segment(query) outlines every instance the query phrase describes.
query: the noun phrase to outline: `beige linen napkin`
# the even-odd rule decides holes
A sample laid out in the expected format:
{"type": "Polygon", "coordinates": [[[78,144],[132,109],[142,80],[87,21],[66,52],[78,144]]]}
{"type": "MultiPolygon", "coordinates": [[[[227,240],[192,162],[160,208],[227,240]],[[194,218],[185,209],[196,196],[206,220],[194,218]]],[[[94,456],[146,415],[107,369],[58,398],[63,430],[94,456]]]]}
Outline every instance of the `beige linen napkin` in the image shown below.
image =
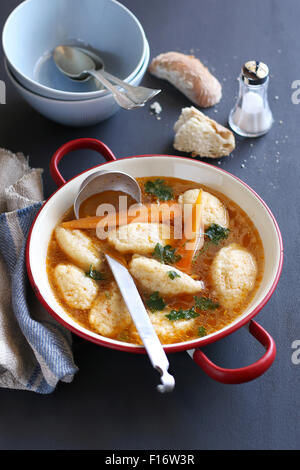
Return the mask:
{"type": "Polygon", "coordinates": [[[40,393],[51,393],[59,380],[71,382],[77,369],[73,360],[71,345],[71,334],[54,320],[36,299],[29,285],[25,267],[25,246],[29,229],[43,201],[42,174],[42,169],[31,169],[26,158],[20,153],[14,154],[4,149],[0,149],[0,387],[30,390],[40,393]]]}

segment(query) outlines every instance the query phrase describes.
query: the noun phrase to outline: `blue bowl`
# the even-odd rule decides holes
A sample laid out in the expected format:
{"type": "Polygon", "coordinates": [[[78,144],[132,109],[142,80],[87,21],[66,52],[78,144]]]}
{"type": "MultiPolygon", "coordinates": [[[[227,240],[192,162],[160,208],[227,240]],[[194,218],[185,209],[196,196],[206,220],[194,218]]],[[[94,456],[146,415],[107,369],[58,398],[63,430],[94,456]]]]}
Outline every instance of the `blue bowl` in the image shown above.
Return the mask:
{"type": "MultiPolygon", "coordinates": [[[[110,117],[120,110],[111,93],[107,93],[92,99],[84,100],[58,100],[42,96],[31,91],[26,88],[19,82],[10,69],[7,60],[5,60],[5,66],[7,74],[9,78],[16,90],[29,105],[42,115],[47,118],[60,124],[70,126],[89,126],[94,125],[110,117]]],[[[150,57],[150,50],[147,42],[145,60],[136,76],[129,83],[133,85],[139,85],[147,69],[150,57]]],[[[132,113],[134,110],[129,111],[121,110],[125,113],[132,113]]]]}
{"type": "Polygon", "coordinates": [[[19,83],[29,90],[42,96],[55,99],[66,100],[81,100],[92,99],[107,94],[107,90],[99,89],[94,79],[83,83],[77,83],[66,77],[56,68],[52,56],[53,49],[59,45],[75,45],[88,47],[100,54],[104,61],[106,70],[129,83],[138,73],[145,61],[146,48],[147,42],[142,26],[133,14],[126,8],[115,0],[26,0],[17,7],[9,16],[4,26],[2,38],[4,52],[10,69],[19,83]]]}

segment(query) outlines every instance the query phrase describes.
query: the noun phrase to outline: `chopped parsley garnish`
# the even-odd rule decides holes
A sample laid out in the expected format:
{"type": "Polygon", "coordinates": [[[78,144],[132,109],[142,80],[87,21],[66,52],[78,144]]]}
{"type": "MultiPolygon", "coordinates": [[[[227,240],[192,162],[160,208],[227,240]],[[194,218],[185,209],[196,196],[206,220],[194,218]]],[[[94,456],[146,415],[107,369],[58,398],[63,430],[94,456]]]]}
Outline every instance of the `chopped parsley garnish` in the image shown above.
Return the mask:
{"type": "MultiPolygon", "coordinates": [[[[185,310],[183,309],[175,310],[171,310],[169,314],[165,315],[170,321],[174,321],[184,319],[186,320],[198,317],[200,314],[195,309],[206,310],[213,310],[219,307],[219,305],[208,298],[195,296],[195,305],[189,309],[185,310]]],[[[199,330],[199,336],[204,336],[207,334],[204,327],[200,327],[199,330]],[[200,334],[201,330],[202,334],[200,334]]]]}
{"type": "Polygon", "coordinates": [[[171,280],[174,280],[176,278],[180,278],[181,276],[175,271],[170,271],[169,270],[168,275],[171,280]]]}
{"type": "Polygon", "coordinates": [[[170,321],[174,321],[182,319],[191,319],[199,316],[199,312],[198,314],[195,310],[195,307],[193,306],[192,308],[185,310],[181,309],[177,310],[171,310],[169,314],[166,315],[166,316],[170,321]]]}
{"type": "Polygon", "coordinates": [[[195,301],[195,307],[201,310],[205,310],[203,311],[210,310],[214,310],[220,307],[218,303],[216,303],[210,299],[205,297],[200,297],[196,296],[194,297],[195,301]]]}
{"type": "Polygon", "coordinates": [[[181,259],[181,256],[175,254],[176,248],[172,249],[171,245],[162,246],[160,243],[157,243],[155,247],[154,251],[152,254],[153,257],[162,263],[170,264],[174,264],[175,263],[181,259]]]}
{"type": "Polygon", "coordinates": [[[158,291],[155,292],[154,291],[146,301],[146,304],[152,312],[157,311],[163,310],[166,304],[165,304],[163,300],[160,296],[158,291]]]}
{"type": "Polygon", "coordinates": [[[207,248],[208,248],[208,244],[206,243],[201,250],[197,251],[193,258],[192,262],[193,264],[196,263],[196,262],[200,255],[201,255],[206,252],[207,248]]]}
{"type": "Polygon", "coordinates": [[[154,181],[147,181],[145,185],[145,189],[146,193],[150,194],[156,197],[157,199],[167,201],[165,200],[170,200],[174,199],[174,196],[172,188],[166,185],[163,179],[157,179],[154,181]]]}
{"type": "Polygon", "coordinates": [[[214,223],[209,226],[209,228],[205,231],[205,235],[209,237],[211,243],[216,244],[216,245],[222,240],[227,238],[229,234],[230,230],[221,226],[217,224],[214,223]]]}
{"type": "Polygon", "coordinates": [[[221,226],[217,224],[214,223],[209,226],[210,227],[206,230],[204,235],[208,237],[210,239],[205,242],[204,247],[195,254],[193,258],[192,263],[195,263],[200,255],[202,255],[208,248],[210,243],[212,243],[216,245],[222,240],[227,238],[230,232],[230,230],[221,226]]]}
{"type": "Polygon", "coordinates": [[[200,326],[198,329],[198,335],[199,337],[203,337],[207,335],[207,332],[204,326],[200,326]]]}
{"type": "Polygon", "coordinates": [[[91,265],[88,272],[85,273],[87,277],[89,277],[94,280],[97,281],[101,280],[105,280],[106,278],[105,274],[102,273],[96,270],[94,270],[92,265],[91,265]]]}

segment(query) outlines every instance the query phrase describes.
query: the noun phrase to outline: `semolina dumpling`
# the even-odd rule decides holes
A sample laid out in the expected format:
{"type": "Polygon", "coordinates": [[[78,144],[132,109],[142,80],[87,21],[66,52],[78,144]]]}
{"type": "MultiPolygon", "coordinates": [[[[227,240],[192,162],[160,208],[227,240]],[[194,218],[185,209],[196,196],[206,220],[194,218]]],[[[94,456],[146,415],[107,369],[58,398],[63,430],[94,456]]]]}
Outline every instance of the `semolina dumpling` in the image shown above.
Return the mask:
{"type": "Polygon", "coordinates": [[[130,224],[121,226],[117,229],[111,231],[108,236],[108,242],[118,251],[122,253],[127,253],[148,254],[152,253],[157,243],[166,244],[170,237],[169,228],[167,225],[158,223],[132,223],[130,224]]]}
{"type": "MultiPolygon", "coordinates": [[[[170,309],[166,308],[164,310],[152,312],[148,312],[152,324],[162,344],[168,344],[182,341],[182,340],[186,339],[187,335],[191,334],[195,328],[197,324],[197,318],[183,319],[175,321],[171,321],[165,316],[170,313],[170,309]]],[[[133,323],[130,327],[130,331],[131,335],[135,340],[135,342],[141,344],[141,340],[137,331],[133,323]]]]}
{"type": "Polygon", "coordinates": [[[211,275],[214,287],[216,290],[218,299],[223,307],[232,309],[238,307],[245,299],[254,286],[257,273],[257,269],[256,260],[250,252],[236,243],[233,243],[219,250],[212,263],[211,270],[211,275]]]}
{"type": "MultiPolygon", "coordinates": [[[[205,230],[212,224],[217,224],[223,227],[228,228],[229,224],[229,220],[228,213],[225,207],[219,199],[213,195],[203,190],[202,197],[202,216],[205,230]]],[[[197,198],[199,194],[200,189],[189,189],[179,196],[178,201],[181,204],[192,204],[196,203],[197,198]]]]}
{"type": "Polygon", "coordinates": [[[94,280],[86,276],[85,272],[76,266],[69,264],[58,264],[54,270],[54,276],[56,285],[65,301],[71,308],[79,309],[82,310],[89,309],[98,292],[98,285],[94,280]]]}
{"type": "Polygon", "coordinates": [[[101,269],[103,262],[103,257],[100,249],[91,239],[88,235],[79,230],[71,230],[58,226],[55,230],[55,235],[57,242],[62,250],[76,265],[85,270],[88,270],[92,265],[95,270],[101,269]]]}
{"type": "Polygon", "coordinates": [[[183,294],[195,294],[203,289],[203,282],[195,280],[195,279],[170,265],[163,264],[156,260],[138,255],[134,255],[129,265],[129,269],[134,278],[139,282],[144,289],[155,292],[156,291],[163,295],[170,295],[168,296],[183,294]],[[178,276],[172,279],[169,275],[170,272],[176,272],[178,276]]]}
{"type": "Polygon", "coordinates": [[[104,336],[114,338],[118,336],[122,331],[125,328],[132,322],[131,317],[119,290],[115,282],[113,282],[110,289],[100,292],[89,313],[89,321],[93,328],[99,333],[104,336]]]}

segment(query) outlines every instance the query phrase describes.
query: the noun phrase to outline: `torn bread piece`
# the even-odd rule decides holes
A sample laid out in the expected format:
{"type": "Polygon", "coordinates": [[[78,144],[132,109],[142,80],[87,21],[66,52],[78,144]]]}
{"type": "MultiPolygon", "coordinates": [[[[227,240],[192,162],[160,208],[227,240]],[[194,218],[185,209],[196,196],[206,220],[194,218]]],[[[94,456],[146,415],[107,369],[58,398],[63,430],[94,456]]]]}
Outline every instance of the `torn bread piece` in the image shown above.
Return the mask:
{"type": "Polygon", "coordinates": [[[193,56],[177,52],[167,52],[159,55],[153,59],[149,67],[149,72],[156,77],[167,80],[178,89],[194,103],[200,107],[206,108],[214,105],[219,102],[222,96],[222,88],[220,83],[209,71],[202,63],[201,61],[193,56]]]}
{"type": "Polygon", "coordinates": [[[235,139],[233,133],[228,129],[208,117],[194,107],[186,107],[188,108],[183,108],[180,116],[174,126],[175,135],[174,144],[174,148],[180,151],[191,153],[193,157],[198,156],[202,157],[217,158],[229,155],[235,148],[235,139]]]}

